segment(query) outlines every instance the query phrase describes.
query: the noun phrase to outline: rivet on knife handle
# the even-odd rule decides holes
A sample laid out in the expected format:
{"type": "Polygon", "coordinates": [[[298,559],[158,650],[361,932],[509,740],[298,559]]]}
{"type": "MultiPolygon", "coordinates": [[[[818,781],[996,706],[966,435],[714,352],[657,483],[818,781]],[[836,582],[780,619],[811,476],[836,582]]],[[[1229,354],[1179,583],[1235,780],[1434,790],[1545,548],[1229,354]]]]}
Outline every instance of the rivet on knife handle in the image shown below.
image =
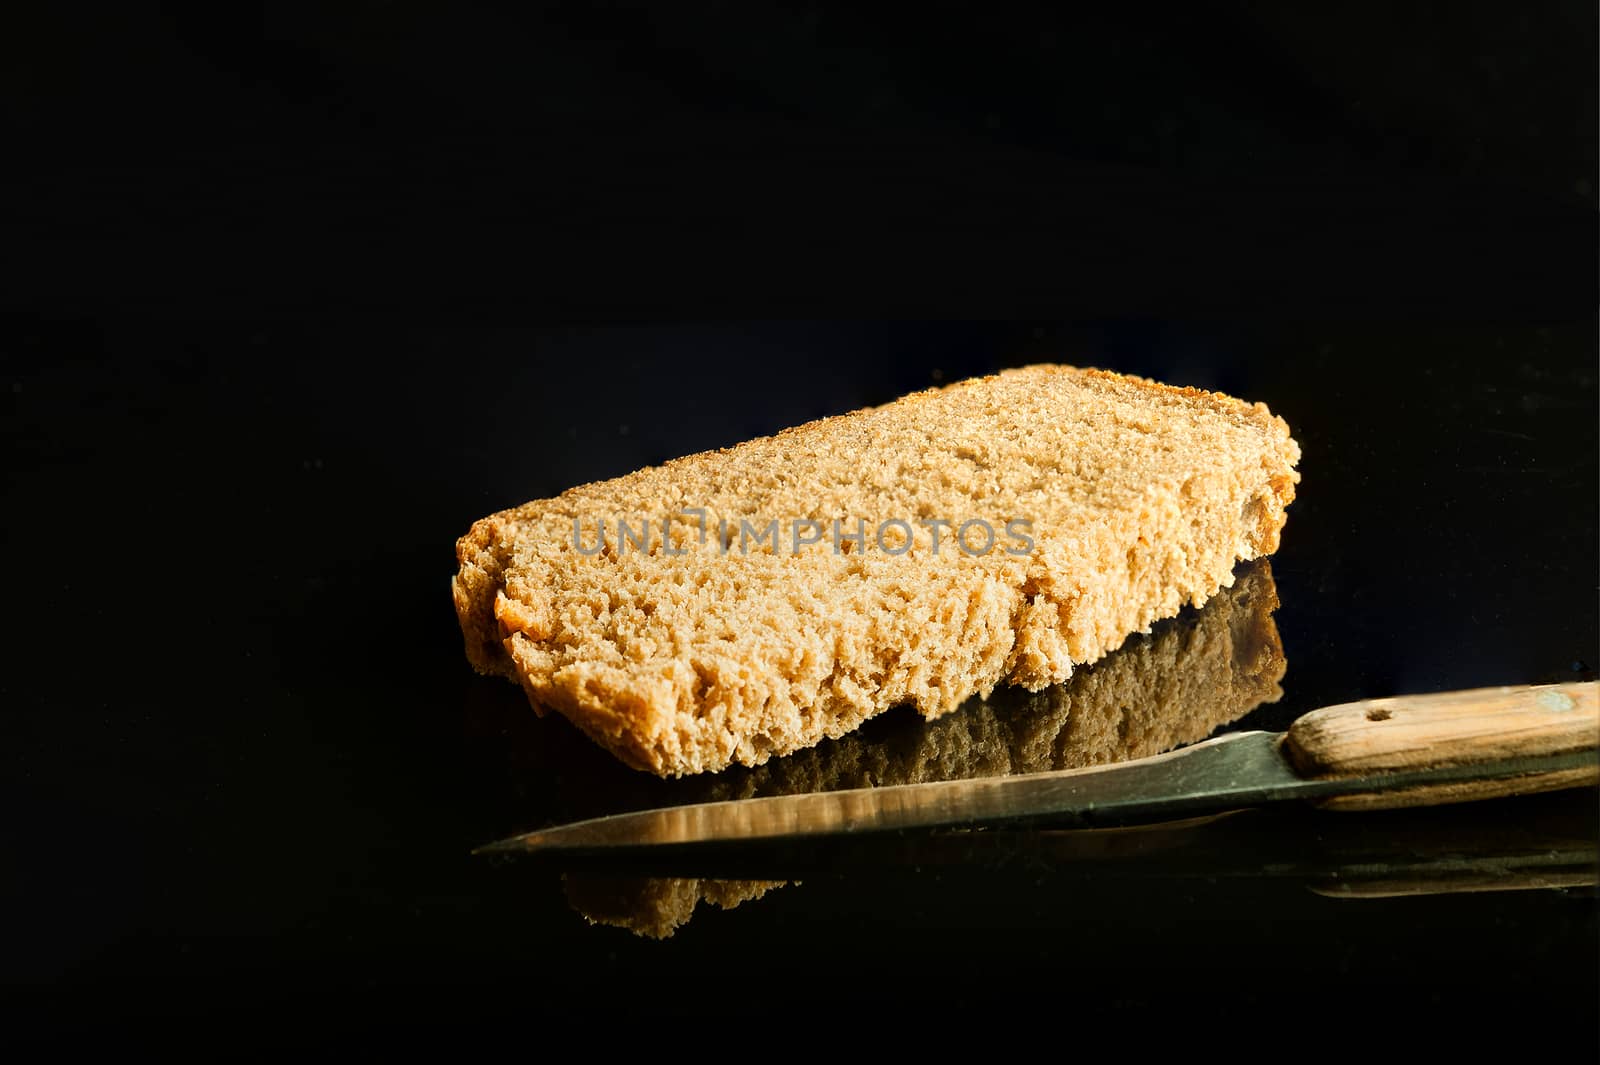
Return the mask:
{"type": "MultiPolygon", "coordinates": [[[[1296,770],[1308,778],[1325,779],[1441,768],[1585,751],[1600,746],[1600,682],[1520,686],[1363,700],[1313,711],[1296,720],[1285,737],[1284,749],[1296,770]]],[[[1497,779],[1344,795],[1322,800],[1320,805],[1333,809],[1369,809],[1440,804],[1541,792],[1600,782],[1600,768],[1586,767],[1497,779]]]]}

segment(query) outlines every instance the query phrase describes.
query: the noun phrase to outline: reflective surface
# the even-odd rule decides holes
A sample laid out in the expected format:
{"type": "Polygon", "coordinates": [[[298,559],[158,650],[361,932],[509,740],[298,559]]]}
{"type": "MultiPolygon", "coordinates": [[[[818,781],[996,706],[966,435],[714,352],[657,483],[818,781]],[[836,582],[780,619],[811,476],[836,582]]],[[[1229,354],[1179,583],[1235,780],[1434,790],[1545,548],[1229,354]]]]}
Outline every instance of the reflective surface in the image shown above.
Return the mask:
{"type": "MultiPolygon", "coordinates": [[[[1567,824],[1548,851],[1582,860],[1595,796],[1365,820],[1293,809],[1161,835],[965,839],[954,852],[890,849],[775,867],[679,869],[658,910],[711,902],[664,941],[583,922],[551,867],[494,866],[469,855],[483,841],[657,795],[584,745],[530,722],[520,693],[468,670],[448,598],[453,539],[493,510],[975,373],[1042,360],[1097,365],[1268,402],[1303,445],[1303,481],[1274,561],[1284,692],[1231,727],[1278,730],[1307,709],[1369,696],[1591,678],[1598,661],[1595,4],[1320,5],[1268,4],[966,6],[501,4],[123,5],[90,19],[77,5],[16,5],[6,30],[4,237],[10,276],[0,293],[0,540],[6,547],[0,753],[7,796],[1,1006],[11,1034],[147,1033],[163,1043],[210,1034],[209,1057],[289,1039],[295,1055],[398,1042],[415,1057],[423,1028],[502,1043],[519,1059],[566,1050],[555,1029],[576,1024],[581,1056],[636,1038],[698,1051],[755,1018],[736,1052],[757,1059],[813,1036],[822,1057],[903,1052],[919,1040],[1090,1060],[1301,1057],[1594,1060],[1600,940],[1589,888],[1329,897],[1323,877],[1382,888],[1413,855],[1436,871],[1509,841],[1508,869],[1526,867],[1546,825],[1567,824]],[[705,877],[804,882],[722,910],[757,889],[705,886],[705,877]]],[[[940,770],[1044,764],[1075,718],[1112,744],[1122,719],[1076,708],[1032,734],[1003,715],[906,740],[887,718],[855,756],[783,770],[800,787],[940,770]]],[[[732,796],[782,787],[775,768],[715,784],[732,796]]],[[[607,919],[627,909],[587,892],[583,911],[607,919]]],[[[1135,706],[1128,727],[1159,730],[1162,718],[1135,706]]]]}
{"type": "Polygon", "coordinates": [[[955,325],[580,328],[504,332],[307,323],[47,325],[20,330],[8,409],[13,513],[41,516],[10,593],[36,620],[18,634],[6,697],[12,713],[20,926],[7,959],[35,1015],[68,1019],[90,1001],[106,1016],[257,1021],[267,1013],[368,1028],[397,1010],[453,1022],[602,1003],[618,987],[725,986],[751,964],[761,972],[726,992],[749,1009],[834,987],[839,1009],[925,1003],[927,980],[964,986],[966,998],[1075,1002],[1129,1022],[1153,1015],[1295,1018],[1306,1000],[1355,1006],[1401,995],[1431,1032],[1458,1015],[1587,1017],[1595,999],[1595,897],[1583,884],[1594,795],[1372,817],[1291,809],[1160,833],[1081,838],[991,833],[849,853],[729,856],[726,864],[654,870],[495,865],[470,856],[471,847],[541,825],[644,805],[1045,767],[1196,740],[1220,726],[1279,730],[1305,710],[1370,695],[1592,678],[1596,637],[1594,326],[1590,319],[1514,323],[1463,311],[1465,324],[1329,316],[1317,322],[1182,320],[955,325]],[[711,781],[663,782],[626,772],[558,721],[533,721],[518,690],[466,668],[447,593],[453,538],[494,507],[907,390],[945,377],[1053,355],[1231,391],[1282,412],[1305,449],[1304,480],[1271,570],[1275,613],[1239,603],[1166,626],[1042,701],[972,707],[941,723],[887,715],[845,743],[711,781]],[[454,395],[442,386],[462,361],[498,367],[494,388],[454,395]],[[898,974],[840,985],[841,965],[898,974]],[[780,374],[782,351],[807,353],[807,373],[780,374]],[[1415,891],[1443,878],[1453,885],[1527,890],[1415,891]]]}

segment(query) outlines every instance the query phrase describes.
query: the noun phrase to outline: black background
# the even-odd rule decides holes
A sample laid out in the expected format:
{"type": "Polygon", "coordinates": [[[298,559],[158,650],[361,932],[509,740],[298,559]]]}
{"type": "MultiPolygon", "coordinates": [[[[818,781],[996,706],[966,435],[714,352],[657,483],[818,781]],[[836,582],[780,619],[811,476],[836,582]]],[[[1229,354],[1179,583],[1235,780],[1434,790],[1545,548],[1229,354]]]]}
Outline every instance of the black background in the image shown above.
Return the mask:
{"type": "MultiPolygon", "coordinates": [[[[1539,1046],[1594,1045],[1596,921],[1592,892],[1334,902],[1272,880],[1099,876],[1072,869],[837,869],[730,912],[709,911],[662,944],[581,923],[550,873],[487,868],[467,848],[539,819],[505,764],[521,696],[465,667],[446,593],[454,538],[482,514],[573,485],[1005,365],[1048,360],[1105,366],[1267,401],[1302,442],[1304,481],[1275,563],[1289,671],[1285,699],[1255,722],[1276,728],[1307,708],[1362,695],[1592,677],[1596,651],[1595,10],[1587,4],[1332,8],[1237,4],[986,12],[949,5],[881,15],[843,7],[541,5],[468,8],[368,5],[187,5],[109,16],[36,9],[4,37],[8,281],[0,397],[8,558],[6,704],[12,906],[4,975],[25,1031],[217,1027],[292,1038],[337,1028],[380,1034],[598,1009],[619,1018],[682,1008],[730,1025],[764,1010],[1000,1032],[1059,1017],[1066,1042],[1116,1031],[1171,1036],[1179,1019],[1290,1038],[1318,1002],[1340,1009],[1339,1038],[1361,1050],[1397,1026],[1418,1039],[1519,1037],[1537,1015],[1539,1046]]],[[[1294,819],[1264,837],[1262,864],[1321,829],[1294,819]]]]}

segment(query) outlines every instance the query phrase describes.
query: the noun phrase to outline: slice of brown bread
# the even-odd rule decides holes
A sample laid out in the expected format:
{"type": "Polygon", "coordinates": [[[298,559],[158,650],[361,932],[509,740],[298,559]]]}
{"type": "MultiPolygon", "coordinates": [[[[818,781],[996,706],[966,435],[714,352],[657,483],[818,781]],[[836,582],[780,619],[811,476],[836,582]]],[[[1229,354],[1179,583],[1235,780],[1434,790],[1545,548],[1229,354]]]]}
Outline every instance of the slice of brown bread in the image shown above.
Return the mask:
{"type": "Polygon", "coordinates": [[[459,541],[455,599],[470,659],[483,671],[514,674],[538,709],[556,709],[629,765],[666,776],[752,764],[847,733],[875,713],[905,702],[934,717],[1005,681],[1038,691],[1190,603],[1201,604],[1229,580],[1234,561],[1275,551],[1294,488],[1299,451],[1285,423],[1259,404],[1096,370],[1037,365],[957,384],[580,488],[485,519],[459,541]]]}

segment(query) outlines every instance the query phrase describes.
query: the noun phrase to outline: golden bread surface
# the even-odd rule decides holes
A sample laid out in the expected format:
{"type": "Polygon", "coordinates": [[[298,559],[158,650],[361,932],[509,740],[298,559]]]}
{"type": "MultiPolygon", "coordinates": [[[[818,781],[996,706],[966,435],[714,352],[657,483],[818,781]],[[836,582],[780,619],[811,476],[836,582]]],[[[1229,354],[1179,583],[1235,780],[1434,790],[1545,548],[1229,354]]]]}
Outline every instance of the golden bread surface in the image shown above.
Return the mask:
{"type": "Polygon", "coordinates": [[[753,764],[845,734],[889,707],[908,703],[933,718],[1004,682],[1041,691],[1188,604],[1200,605],[1230,581],[1234,563],[1274,552],[1296,484],[1299,450],[1284,422],[1263,405],[1102,371],[1043,364],[966,381],[572,490],[482,519],[458,543],[454,596],[469,659],[478,670],[516,678],[538,709],[558,711],[627,764],[667,777],[753,764]],[[979,526],[964,546],[954,535],[969,521],[994,532],[989,551],[979,526]]]}

